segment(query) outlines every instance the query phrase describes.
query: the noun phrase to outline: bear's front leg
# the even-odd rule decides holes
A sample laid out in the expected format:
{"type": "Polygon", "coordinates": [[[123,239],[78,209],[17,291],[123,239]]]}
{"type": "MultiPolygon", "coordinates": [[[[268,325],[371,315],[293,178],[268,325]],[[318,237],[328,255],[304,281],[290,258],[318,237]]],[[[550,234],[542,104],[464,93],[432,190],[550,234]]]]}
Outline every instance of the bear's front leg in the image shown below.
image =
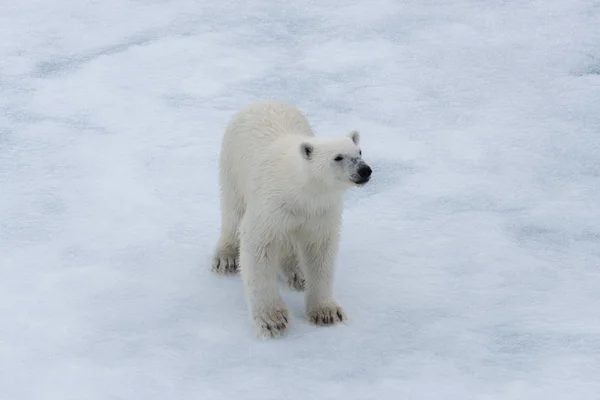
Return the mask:
{"type": "Polygon", "coordinates": [[[306,306],[306,318],[312,323],[318,325],[331,325],[346,321],[347,317],[344,311],[334,298],[332,292],[335,262],[339,239],[336,235],[340,235],[333,231],[319,242],[305,242],[303,248],[302,257],[305,264],[307,273],[306,280],[306,292],[305,296],[306,306]]]}
{"type": "Polygon", "coordinates": [[[258,231],[254,225],[249,229],[243,229],[240,239],[240,270],[250,316],[255,326],[257,336],[261,338],[272,338],[282,335],[289,325],[290,319],[289,311],[280,294],[277,279],[279,251],[274,241],[268,241],[269,233],[258,231]]]}

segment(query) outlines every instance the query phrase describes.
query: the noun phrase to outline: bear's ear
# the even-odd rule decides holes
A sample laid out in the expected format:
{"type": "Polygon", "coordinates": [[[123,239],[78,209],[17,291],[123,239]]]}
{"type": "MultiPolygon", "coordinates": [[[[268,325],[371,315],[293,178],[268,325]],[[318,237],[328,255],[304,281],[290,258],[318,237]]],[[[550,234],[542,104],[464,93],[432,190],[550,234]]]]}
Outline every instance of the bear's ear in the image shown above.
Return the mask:
{"type": "Polygon", "coordinates": [[[347,135],[351,138],[355,145],[359,145],[360,139],[360,135],[358,131],[354,130],[347,135]]]}
{"type": "Polygon", "coordinates": [[[310,160],[312,156],[314,149],[313,145],[305,142],[300,145],[301,154],[305,159],[310,160]]]}

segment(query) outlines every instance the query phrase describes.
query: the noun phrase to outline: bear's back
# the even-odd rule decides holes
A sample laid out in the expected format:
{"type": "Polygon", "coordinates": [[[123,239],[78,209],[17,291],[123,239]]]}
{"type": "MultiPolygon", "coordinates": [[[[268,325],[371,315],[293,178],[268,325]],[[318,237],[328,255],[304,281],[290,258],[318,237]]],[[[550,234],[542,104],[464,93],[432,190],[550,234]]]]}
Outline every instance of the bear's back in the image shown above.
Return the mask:
{"type": "Polygon", "coordinates": [[[232,137],[231,139],[236,141],[245,137],[251,137],[255,145],[260,144],[256,142],[264,141],[268,144],[278,137],[288,135],[293,135],[314,136],[313,131],[307,119],[296,107],[281,101],[261,101],[249,105],[241,109],[232,119],[228,133],[236,138],[232,137]],[[238,140],[237,136],[241,136],[238,140]]]}

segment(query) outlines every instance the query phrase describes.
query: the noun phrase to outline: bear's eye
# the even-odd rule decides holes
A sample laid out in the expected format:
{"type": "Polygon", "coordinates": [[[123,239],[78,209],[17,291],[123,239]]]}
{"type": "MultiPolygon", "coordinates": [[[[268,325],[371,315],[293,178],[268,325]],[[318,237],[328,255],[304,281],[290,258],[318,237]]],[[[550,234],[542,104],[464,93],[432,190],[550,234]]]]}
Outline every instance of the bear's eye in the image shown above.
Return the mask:
{"type": "Polygon", "coordinates": [[[362,150],[359,149],[359,155],[362,155],[362,150]]]}
{"type": "Polygon", "coordinates": [[[334,158],[335,161],[339,161],[343,160],[343,156],[339,155],[334,158]]]}

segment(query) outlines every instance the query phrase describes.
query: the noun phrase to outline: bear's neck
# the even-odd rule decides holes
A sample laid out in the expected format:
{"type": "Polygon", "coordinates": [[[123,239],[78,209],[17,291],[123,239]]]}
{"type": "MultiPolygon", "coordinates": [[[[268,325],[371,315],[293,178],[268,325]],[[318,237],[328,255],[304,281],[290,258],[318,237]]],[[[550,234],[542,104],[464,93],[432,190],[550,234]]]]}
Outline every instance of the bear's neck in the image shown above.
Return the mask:
{"type": "Polygon", "coordinates": [[[290,193],[286,195],[282,203],[282,205],[286,208],[295,216],[309,219],[322,216],[339,209],[343,203],[343,193],[339,192],[327,193],[311,193],[296,191],[296,193],[290,193]]]}
{"type": "Polygon", "coordinates": [[[305,176],[301,172],[293,178],[295,178],[294,190],[290,192],[291,197],[295,199],[299,203],[303,203],[303,206],[309,206],[312,204],[321,208],[337,202],[343,198],[344,190],[334,190],[328,185],[320,180],[305,176]]]}

